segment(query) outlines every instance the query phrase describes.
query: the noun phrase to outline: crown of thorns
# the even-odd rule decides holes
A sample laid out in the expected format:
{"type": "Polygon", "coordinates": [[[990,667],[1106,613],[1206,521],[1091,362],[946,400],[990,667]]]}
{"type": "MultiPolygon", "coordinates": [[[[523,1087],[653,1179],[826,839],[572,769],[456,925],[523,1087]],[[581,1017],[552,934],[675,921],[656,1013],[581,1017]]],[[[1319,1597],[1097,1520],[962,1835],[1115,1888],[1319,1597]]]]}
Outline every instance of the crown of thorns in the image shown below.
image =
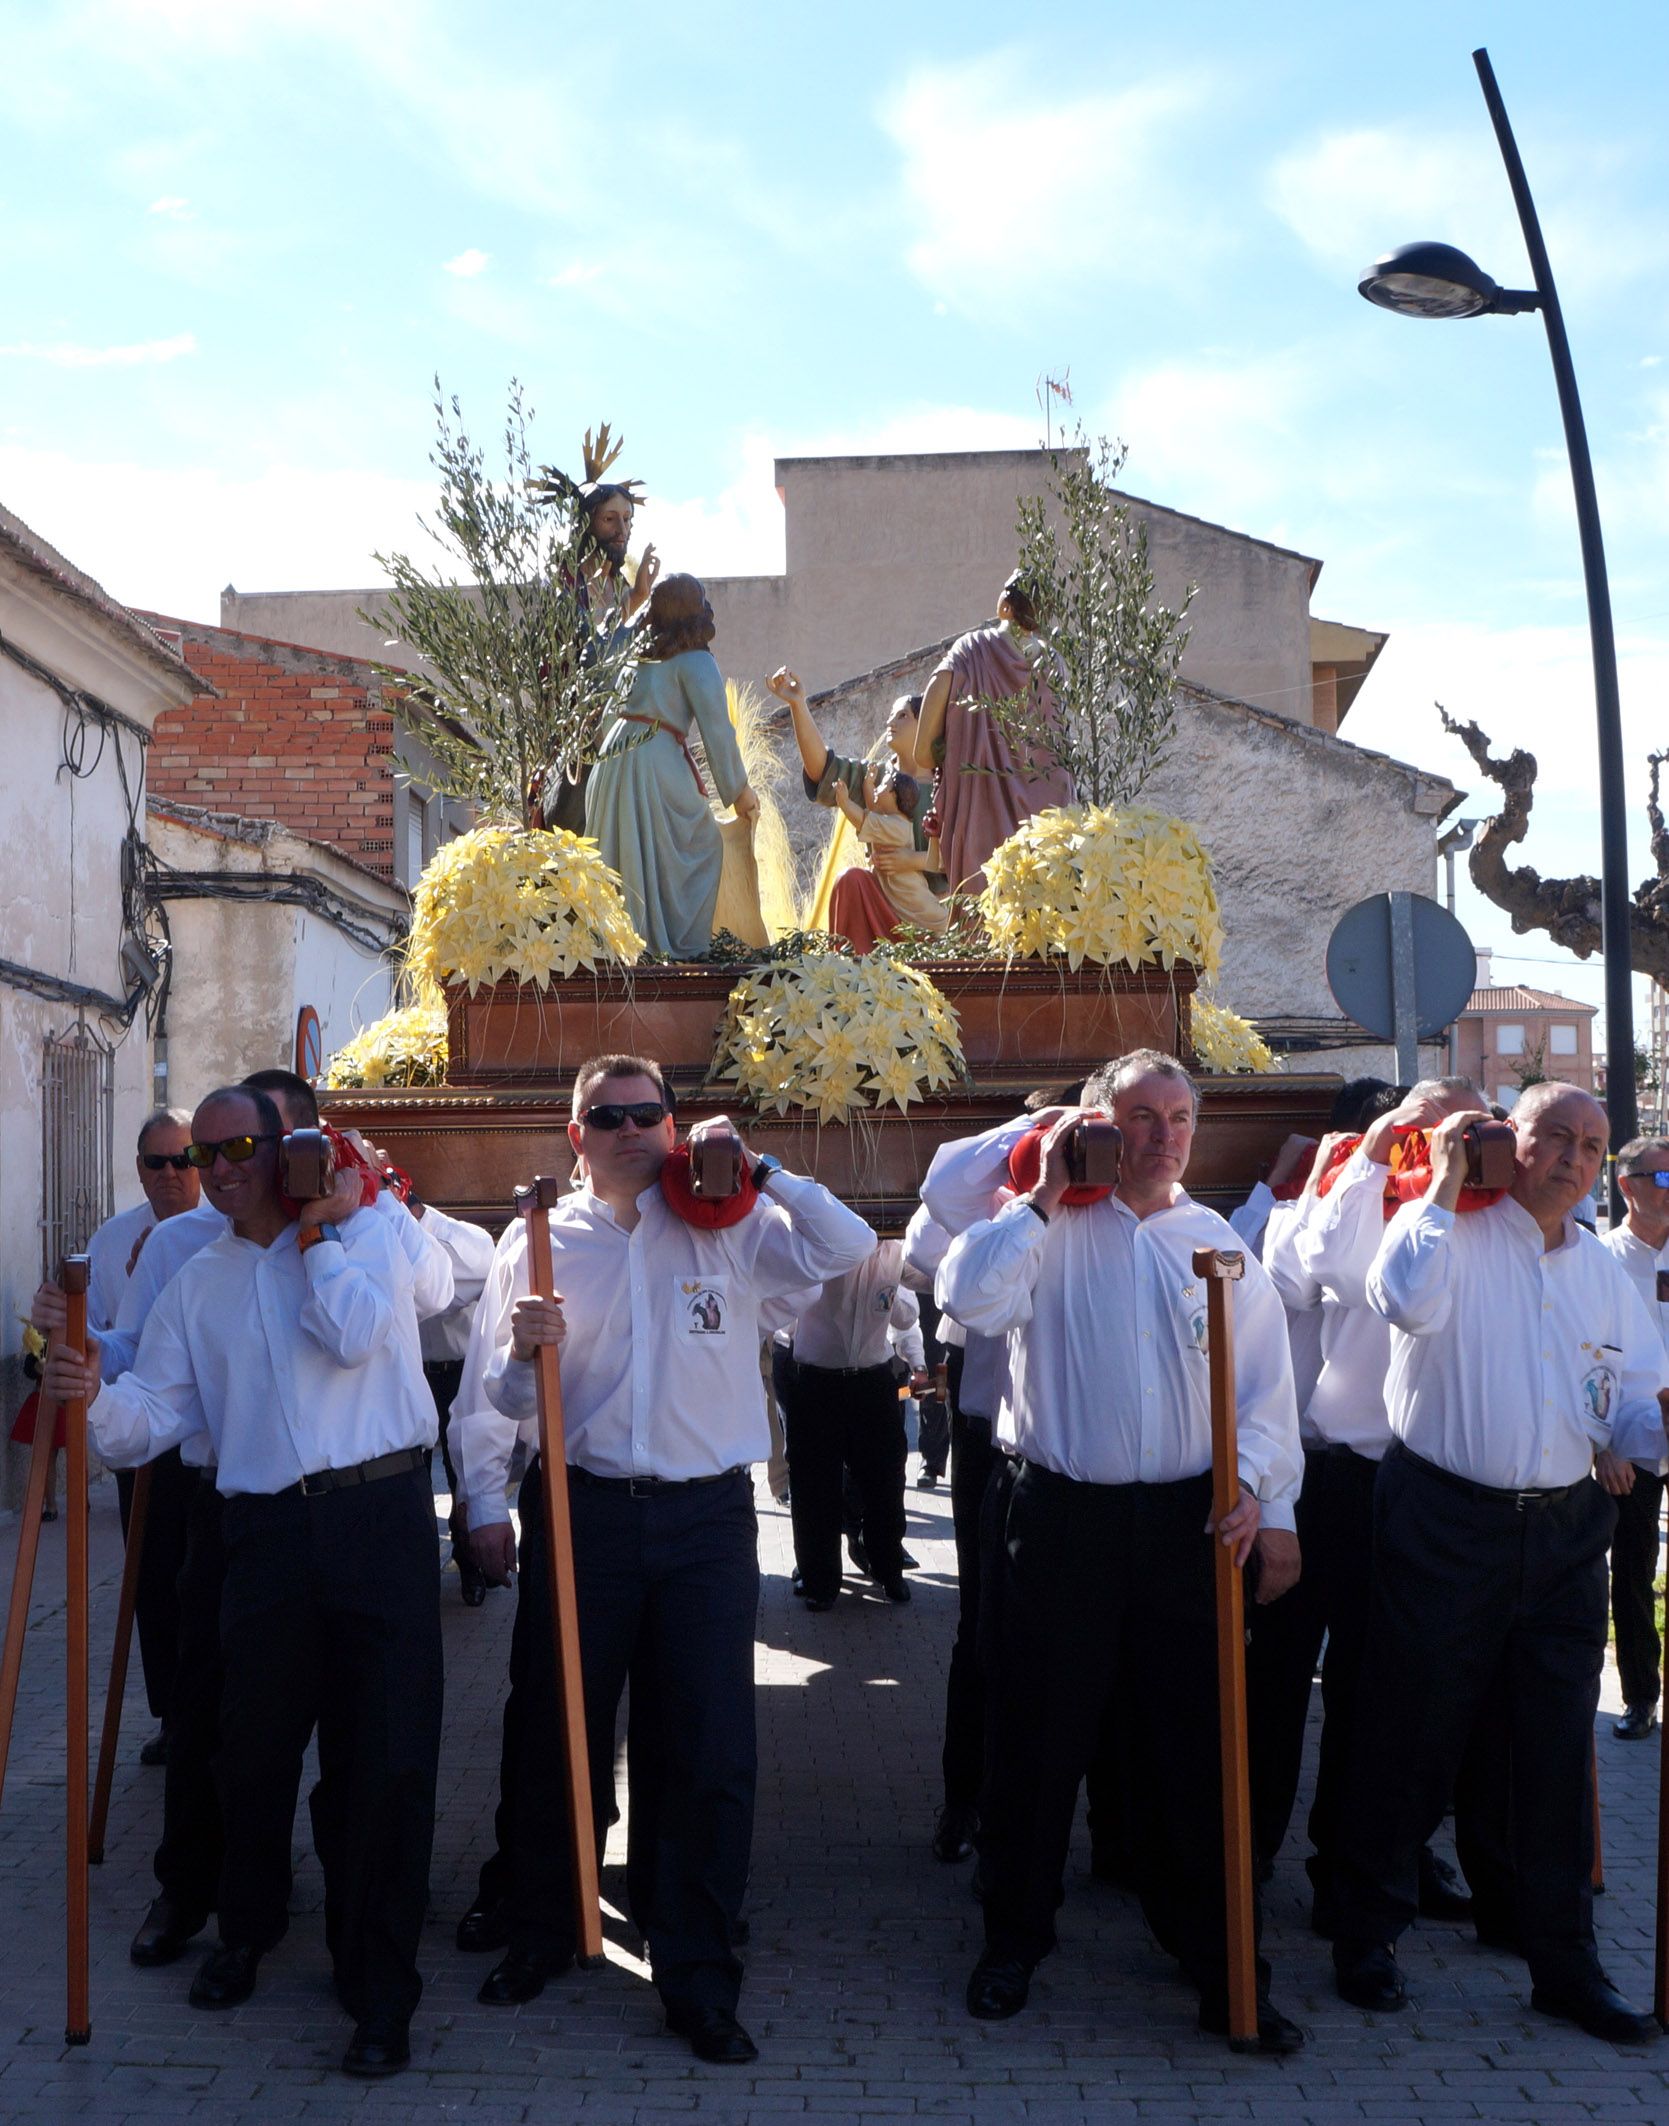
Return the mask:
{"type": "Polygon", "coordinates": [[[603,500],[618,494],[635,508],[644,500],[643,482],[631,478],[608,481],[602,477],[622,454],[625,438],[612,439],[609,424],[602,423],[594,434],[589,428],[583,437],[583,479],[577,480],[556,466],[545,465],[538,468],[538,476],[528,481],[528,491],[545,504],[576,504],[589,515],[603,500]]]}

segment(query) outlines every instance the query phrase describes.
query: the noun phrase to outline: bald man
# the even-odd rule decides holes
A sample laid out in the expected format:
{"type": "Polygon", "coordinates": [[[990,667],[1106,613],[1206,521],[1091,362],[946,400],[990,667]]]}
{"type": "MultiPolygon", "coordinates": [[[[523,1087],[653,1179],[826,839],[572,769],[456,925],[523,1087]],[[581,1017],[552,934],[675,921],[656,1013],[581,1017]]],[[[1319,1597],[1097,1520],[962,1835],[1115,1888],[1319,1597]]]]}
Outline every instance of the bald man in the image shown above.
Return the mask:
{"type": "Polygon", "coordinates": [[[1659,2033],[1607,1980],[1593,1936],[1589,1762],[1607,1635],[1607,1550],[1634,1464],[1663,1466],[1664,1349],[1625,1271],[1572,1214],[1600,1174],[1609,1140],[1604,1108],[1580,1089],[1543,1083],[1525,1092],[1512,1115],[1517,1162],[1510,1192],[1482,1208],[1462,1208],[1468,1114],[1451,1114],[1431,1131],[1431,1183],[1393,1218],[1367,1277],[1367,1301],[1392,1327],[1386,1398],[1392,1438],[1376,1480],[1368,1634],[1336,1864],[1335,1962],[1339,1994],[1357,2007],[1393,2011],[1407,2000],[1394,1945],[1418,1909],[1418,1849],[1441,1815],[1480,1709],[1493,1699],[1510,1725],[1517,1938],[1532,1975],[1531,2006],[1606,2040],[1637,2043],[1659,2033]]]}

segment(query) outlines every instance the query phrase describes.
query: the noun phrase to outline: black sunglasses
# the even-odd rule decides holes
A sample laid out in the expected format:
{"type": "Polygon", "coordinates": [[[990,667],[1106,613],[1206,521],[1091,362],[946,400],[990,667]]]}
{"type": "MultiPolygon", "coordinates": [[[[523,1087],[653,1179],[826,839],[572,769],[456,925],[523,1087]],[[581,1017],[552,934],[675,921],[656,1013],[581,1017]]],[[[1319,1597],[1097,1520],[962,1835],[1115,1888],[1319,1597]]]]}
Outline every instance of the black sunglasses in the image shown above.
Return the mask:
{"type": "Polygon", "coordinates": [[[1635,1169],[1618,1178],[1649,1179],[1660,1189],[1669,1189],[1669,1171],[1658,1169],[1635,1169]]]}
{"type": "Polygon", "coordinates": [[[154,1173],[169,1168],[184,1172],[192,1163],[189,1150],[174,1154],[144,1153],[140,1155],[140,1162],[146,1170],[154,1173]]]}
{"type": "Polygon", "coordinates": [[[618,1131],[629,1117],[638,1130],[648,1130],[660,1124],[670,1112],[662,1102],[640,1102],[629,1104],[604,1103],[592,1105],[582,1112],[581,1121],[607,1133],[618,1131]]]}
{"type": "Polygon", "coordinates": [[[217,1156],[223,1154],[228,1161],[236,1164],[249,1161],[260,1143],[278,1141],[278,1133],[242,1134],[215,1141],[195,1141],[186,1148],[185,1158],[191,1165],[200,1169],[211,1169],[217,1156]]]}

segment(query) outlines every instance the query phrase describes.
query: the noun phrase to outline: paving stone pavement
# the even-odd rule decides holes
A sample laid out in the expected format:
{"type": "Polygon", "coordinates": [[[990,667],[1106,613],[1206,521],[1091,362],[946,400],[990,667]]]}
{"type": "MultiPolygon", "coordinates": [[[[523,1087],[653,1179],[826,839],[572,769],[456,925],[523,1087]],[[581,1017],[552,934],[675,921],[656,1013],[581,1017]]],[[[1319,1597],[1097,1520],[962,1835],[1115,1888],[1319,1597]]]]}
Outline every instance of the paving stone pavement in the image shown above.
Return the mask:
{"type": "MultiPolygon", "coordinates": [[[[971,2022],[960,1997],[980,1940],[967,1868],[936,1864],[927,1847],[936,1802],[943,1678],[956,1610],[948,1495],[908,1492],[915,1602],[896,1610],[850,1582],[834,1613],[810,1618],[790,1596],[788,1515],[762,1499],[763,1586],[758,1633],[761,1782],[742,2016],[761,2044],[758,2065],[742,2071],[703,2067],[666,2033],[622,1907],[623,1831],[611,1838],[604,1883],[610,1953],[604,1969],[568,1976],[520,2011],[487,2010],[473,1996],[490,1960],[459,1955],[451,1938],[490,1830],[511,1597],[466,1612],[451,1571],[442,1580],[448,1699],[431,1912],[412,2070],[385,2085],[354,2085],[335,2069],[350,2030],[329,1989],[317,1861],[299,1838],[293,1924],[244,2009],[211,2016],[185,2003],[194,1958],[160,1973],[134,1970],[125,1949],[149,1898],[162,1780],[135,1761],[149,1724],[133,1668],[106,1863],[92,1875],[93,2042],[63,2047],[62,1521],[46,1529],[0,1828],[0,2118],[102,2122],[463,2119],[479,2126],[534,2120],[593,2126],[778,2126],[816,2121],[978,2121],[980,2126],[1254,2118],[1281,2126],[1480,2120],[1669,2120],[1669,2047],[1616,2049],[1530,2013],[1523,1967],[1477,1949],[1461,1929],[1423,1926],[1404,1949],[1413,2005],[1403,2016],[1370,2018],[1335,1999],[1326,1947],[1308,1933],[1301,1855],[1290,1842],[1266,1905],[1277,2000],[1310,2031],[1308,2049],[1290,2061],[1243,2060],[1196,2033],[1190,1996],[1149,1942],[1130,1899],[1089,1882],[1082,1831],[1074,1850],[1058,1954],[1040,1969],[1027,2013],[1004,2025],[971,2022]]],[[[1597,1910],[1609,1970],[1632,1997],[1650,1997],[1657,1748],[1613,1741],[1616,1681],[1610,1673],[1598,1735],[1609,1890],[1597,1910]]],[[[113,1490],[94,1487],[93,1672],[101,1699],[120,1566],[113,1490]]],[[[0,1530],[0,1586],[9,1587],[16,1519],[0,1530]]]]}

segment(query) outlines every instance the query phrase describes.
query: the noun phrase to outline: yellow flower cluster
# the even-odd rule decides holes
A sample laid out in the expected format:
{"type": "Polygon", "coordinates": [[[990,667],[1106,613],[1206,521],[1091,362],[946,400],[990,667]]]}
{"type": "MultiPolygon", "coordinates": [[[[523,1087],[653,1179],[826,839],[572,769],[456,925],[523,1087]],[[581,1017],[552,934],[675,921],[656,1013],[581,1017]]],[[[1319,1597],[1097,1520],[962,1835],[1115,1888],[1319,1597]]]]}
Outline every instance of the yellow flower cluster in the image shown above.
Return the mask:
{"type": "Polygon", "coordinates": [[[1087,960],[1108,965],[1189,962],[1207,973],[1216,969],[1223,935],[1209,856],[1191,825],[1153,810],[1074,806],[1044,809],[1023,823],[986,861],[987,885],[977,904],[990,946],[1005,957],[1065,957],[1074,970],[1087,960]]]}
{"type": "Polygon", "coordinates": [[[1205,1070],[1218,1075],[1239,1072],[1271,1073],[1283,1067],[1267,1044],[1246,1018],[1196,993],[1190,1004],[1191,1034],[1195,1053],[1205,1070]]]}
{"type": "Polygon", "coordinates": [[[551,978],[606,963],[633,964],[644,946],[630,923],[616,874],[604,863],[594,841],[567,833],[484,827],[462,835],[442,847],[425,868],[415,893],[408,965],[420,988],[461,977],[473,991],[507,977],[545,986],[551,978]]]}
{"type": "Polygon", "coordinates": [[[329,1059],[323,1081],[330,1088],[412,1087],[442,1084],[445,1079],[449,1052],[447,1012],[438,992],[420,1003],[393,1011],[356,1035],[329,1059]]]}
{"type": "Polygon", "coordinates": [[[815,1112],[819,1121],[847,1121],[854,1109],[891,1103],[905,1111],[910,1101],[966,1075],[955,1014],[935,985],[921,972],[879,951],[860,958],[818,952],[758,969],[732,989],[719,1030],[713,1076],[732,1079],[755,1106],[784,1114],[793,1104],[815,1112]]]}

